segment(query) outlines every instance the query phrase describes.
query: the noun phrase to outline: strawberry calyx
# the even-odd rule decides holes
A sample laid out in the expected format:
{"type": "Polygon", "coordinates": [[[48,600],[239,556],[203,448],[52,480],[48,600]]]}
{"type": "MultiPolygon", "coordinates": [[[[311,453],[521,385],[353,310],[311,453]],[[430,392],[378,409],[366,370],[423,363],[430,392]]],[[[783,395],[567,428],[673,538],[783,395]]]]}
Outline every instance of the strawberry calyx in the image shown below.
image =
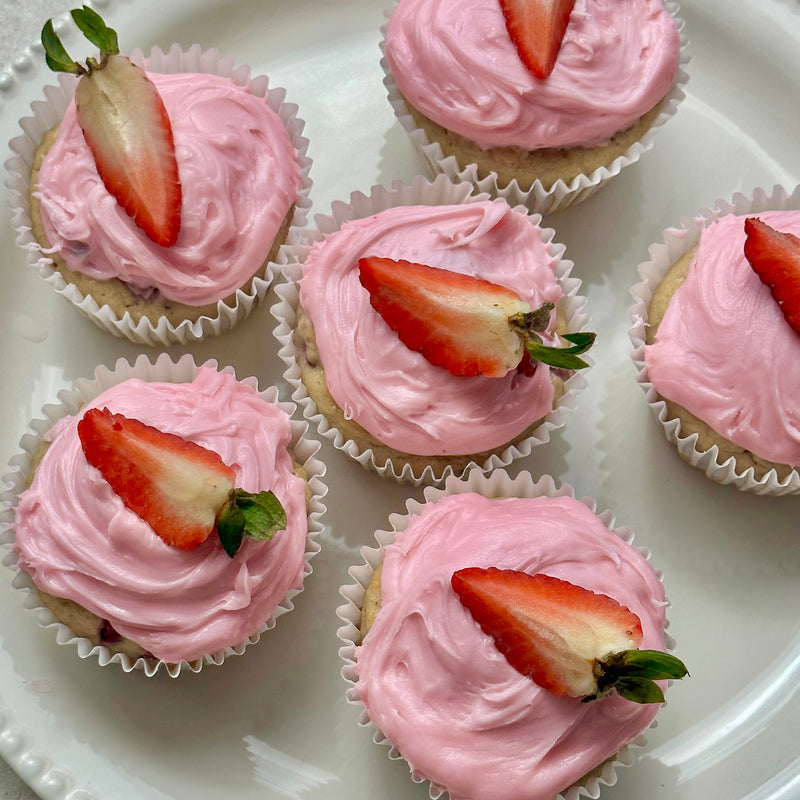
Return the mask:
{"type": "Polygon", "coordinates": [[[534,311],[515,314],[509,318],[509,325],[520,337],[532,361],[537,361],[555,368],[574,370],[583,369],[590,365],[578,356],[592,348],[597,334],[590,332],[565,333],[561,337],[570,343],[572,347],[557,347],[544,344],[539,332],[547,330],[550,314],[554,307],[553,303],[547,302],[534,311]]]}
{"type": "Polygon", "coordinates": [[[216,528],[219,539],[227,554],[231,557],[235,556],[245,537],[258,541],[267,541],[272,539],[275,532],[285,529],[287,522],[285,510],[272,491],[264,491],[254,494],[238,488],[230,492],[227,501],[220,511],[216,521],[216,528]]]}
{"type": "Polygon", "coordinates": [[[105,24],[100,15],[86,5],[79,9],[73,9],[70,13],[77,26],[90,42],[99,48],[101,54],[99,62],[93,58],[87,58],[85,65],[71,59],[64,46],[55,32],[52,20],[47,20],[42,30],[41,39],[45,52],[46,63],[51,70],[65,72],[77,75],[83,75],[104,67],[109,56],[119,54],[118,38],[116,32],[105,24]]]}
{"type": "Polygon", "coordinates": [[[664,702],[664,693],[655,681],[681,679],[687,675],[688,671],[684,663],[674,655],[656,650],[624,650],[594,661],[593,669],[597,684],[597,693],[582,698],[582,702],[590,702],[615,691],[621,696],[633,702],[644,704],[664,702]]]}
{"type": "Polygon", "coordinates": [[[85,6],[71,11],[73,19],[86,38],[100,49],[100,58],[87,58],[85,64],[78,63],[70,57],[56,33],[51,20],[44,25],[41,38],[48,66],[55,71],[63,71],[79,77],[75,92],[76,117],[105,188],[150,240],[163,247],[170,247],[176,243],[181,225],[182,188],[180,182],[171,122],[159,92],[144,70],[119,53],[117,35],[96,12],[85,6]]]}

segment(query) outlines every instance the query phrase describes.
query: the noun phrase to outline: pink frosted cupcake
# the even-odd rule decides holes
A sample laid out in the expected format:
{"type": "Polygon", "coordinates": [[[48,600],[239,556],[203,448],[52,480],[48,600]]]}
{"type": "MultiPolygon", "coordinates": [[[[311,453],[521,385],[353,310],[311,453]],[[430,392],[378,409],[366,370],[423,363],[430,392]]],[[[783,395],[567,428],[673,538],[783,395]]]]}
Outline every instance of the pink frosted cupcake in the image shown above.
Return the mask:
{"type": "Polygon", "coordinates": [[[340,590],[347,602],[336,612],[345,624],[339,631],[348,699],[362,708],[361,724],[374,728],[374,742],[390,746],[390,757],[406,759],[415,782],[429,781],[431,799],[446,792],[455,800],[549,800],[598,795],[600,784],[614,784],[617,766],[632,764],[631,746],[644,745],[643,733],[653,722],[661,703],[636,703],[613,692],[590,702],[559,694],[518,671],[461,600],[456,577],[490,568],[550,576],[616,600],[641,620],[642,646],[662,652],[673,644],[665,633],[665,596],[659,575],[648,563],[649,552],[631,546],[633,535],[627,528],[614,529],[611,513],[597,514],[592,502],[576,500],[570,486],[558,488],[548,476],[535,483],[527,472],[512,479],[500,469],[487,477],[472,471],[463,482],[450,477],[444,490],[426,489],[424,502],[408,501],[407,516],[392,515],[393,530],[376,533],[378,548],[363,548],[364,564],[349,570],[356,583],[340,590]]]}
{"type": "Polygon", "coordinates": [[[540,228],[540,218],[485,196],[471,197],[468,185],[455,185],[442,176],[432,184],[420,179],[409,185],[396,184],[389,190],[376,186],[369,197],[354,193],[349,204],[334,204],[332,217],[317,217],[317,228],[297,231],[298,243],[284,272],[290,281],[275,288],[280,300],[271,311],[280,322],[275,331],[287,369],[285,375],[306,417],[316,423],[320,432],[360,463],[396,480],[437,482],[452,471],[460,475],[472,463],[488,470],[530,453],[533,446],[548,440],[550,431],[563,424],[563,409],[574,405],[574,393],[586,384],[580,371],[549,367],[540,361],[526,370],[523,362],[500,377],[455,375],[407,345],[374,307],[369,292],[361,281],[359,259],[370,256],[409,261],[492,282],[518,294],[533,309],[550,302],[545,336],[552,345],[581,330],[586,321],[583,299],[577,293],[581,283],[570,276],[572,263],[564,258],[564,247],[552,244],[553,231],[540,228]]]}
{"type": "Polygon", "coordinates": [[[383,42],[385,81],[395,113],[432,169],[529,208],[546,214],[585,198],[652,146],[653,132],[675,113],[687,77],[683,69],[687,60],[675,3],[658,0],[617,0],[612,3],[576,0],[551,73],[541,78],[526,67],[509,32],[498,0],[471,0],[467,5],[453,0],[398,0],[390,15],[383,42]]]}
{"type": "Polygon", "coordinates": [[[271,282],[281,246],[293,221],[302,224],[309,205],[310,163],[296,106],[285,102],[285,90],[271,88],[266,77],[251,78],[247,67],[235,67],[232,60],[194,46],[184,53],[176,44],[166,54],[155,48],[147,58],[137,50],[131,60],[145,68],[163,102],[171,125],[182,203],[179,210],[180,231],[172,245],[149,237],[108,190],[79,124],[73,97],[77,82],[75,75],[59,75],[59,85],[45,89],[45,100],[32,104],[33,117],[21,121],[25,133],[10,142],[15,155],[7,164],[12,176],[12,205],[18,241],[47,282],[101,328],[138,343],[157,345],[192,342],[227,330],[251,311],[271,282]]]}
{"type": "Polygon", "coordinates": [[[217,370],[214,361],[197,367],[188,355],[175,364],[164,354],[153,364],[141,356],[133,366],[120,360],[112,372],[100,367],[92,381],[77,381],[74,391],[62,393],[60,405],[45,407],[46,419],[33,422],[34,434],[23,438],[25,453],[14,460],[16,471],[6,479],[10,488],[3,495],[4,542],[11,553],[6,560],[18,571],[14,584],[28,592],[26,606],[36,610],[42,624],[57,628],[59,643],[76,643],[80,657],[97,656],[101,664],[119,663],[125,671],[142,668],[149,676],[163,668],[175,677],[183,669],[195,670],[242,652],[288,610],[311,570],[309,560],[319,549],[323,467],[314,456],[317,446],[302,438],[307,425],[291,422],[292,405],[279,403],[275,388],[260,392],[254,380],[238,381],[231,369],[217,370]],[[283,508],[286,520],[264,540],[245,539],[237,549],[216,536],[216,530],[199,544],[166,540],[114,490],[112,479],[96,459],[91,462],[78,426],[94,409],[136,420],[215,454],[233,473],[233,484],[250,493],[271,492],[283,508]]]}
{"type": "Polygon", "coordinates": [[[731,202],[719,200],[713,209],[702,209],[696,217],[683,219],[679,227],[664,231],[664,243],[650,247],[651,260],[639,265],[642,282],[634,286],[631,336],[638,376],[652,411],[683,458],[714,480],[761,494],[792,494],[800,492],[800,409],[795,388],[800,380],[800,336],[789,326],[779,304],[749,262],[745,252],[745,219],[756,218],[781,232],[800,236],[800,190],[789,193],[777,186],[770,193],[758,188],[750,198],[737,193],[731,202]]]}

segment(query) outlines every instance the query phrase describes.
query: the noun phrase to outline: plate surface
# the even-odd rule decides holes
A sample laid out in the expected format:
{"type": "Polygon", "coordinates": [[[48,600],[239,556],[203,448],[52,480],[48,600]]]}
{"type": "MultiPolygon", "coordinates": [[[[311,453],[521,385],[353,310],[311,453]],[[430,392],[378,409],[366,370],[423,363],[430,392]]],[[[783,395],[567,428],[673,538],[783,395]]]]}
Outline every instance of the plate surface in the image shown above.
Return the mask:
{"type": "MultiPolygon", "coordinates": [[[[570,483],[637,533],[637,543],[651,548],[672,601],[670,631],[693,676],[674,687],[638,763],[602,792],[604,800],[707,800],[712,797],[784,800],[800,797],[800,763],[796,724],[800,707],[800,550],[796,530],[800,498],[762,498],[715,485],[683,462],[661,437],[635,381],[628,338],[628,289],[662,230],[718,199],[779,183],[793,188],[799,176],[800,12],[794,0],[685,0],[682,9],[692,46],[687,98],[643,159],[582,205],[548,219],[584,282],[592,328],[599,336],[588,386],[562,432],[516,467],[570,483]]],[[[405,765],[389,760],[356,723],[358,712],[345,702],[336,639],[338,591],[361,546],[420,490],[392,484],[360,468],[322,442],[322,457],[328,462],[328,526],[311,576],[292,613],[244,656],[175,681],[161,674],[155,680],[80,661],[24,610],[7,569],[0,570],[0,752],[43,798],[78,800],[265,800],[298,796],[328,800],[361,797],[423,800],[428,789],[410,783],[405,765]]],[[[330,3],[323,0],[111,0],[102,11],[127,48],[177,43],[219,48],[285,88],[305,120],[313,164],[313,213],[327,213],[332,201],[379,183],[411,179],[421,167],[384,97],[378,47],[384,4],[371,0],[330,3]]],[[[96,364],[135,358],[141,349],[102,333],[45,288],[14,244],[5,201],[0,224],[0,375],[0,461],[8,463],[31,419],[77,377],[92,375],[96,364]]],[[[282,382],[267,304],[231,333],[190,348],[198,362],[212,357],[265,385],[282,382]]],[[[0,142],[16,136],[17,120],[51,77],[36,55],[31,69],[14,74],[1,91],[0,142]]]]}

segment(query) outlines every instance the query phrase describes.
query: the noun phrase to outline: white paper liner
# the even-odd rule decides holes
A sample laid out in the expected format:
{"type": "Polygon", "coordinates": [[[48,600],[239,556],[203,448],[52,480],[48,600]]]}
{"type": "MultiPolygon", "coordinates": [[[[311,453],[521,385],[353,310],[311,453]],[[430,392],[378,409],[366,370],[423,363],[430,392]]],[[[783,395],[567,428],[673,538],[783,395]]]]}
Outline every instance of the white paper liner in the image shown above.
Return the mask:
{"type": "MultiPolygon", "coordinates": [[[[455,470],[449,464],[438,473],[431,464],[418,473],[409,462],[393,459],[380,463],[372,449],[363,449],[353,439],[348,439],[319,412],[301,379],[294,336],[302,263],[313,243],[338,230],[345,221],[369,216],[392,207],[407,205],[444,205],[490,200],[487,194],[473,194],[473,187],[465,183],[455,184],[441,174],[431,183],[419,175],[409,184],[394,182],[391,187],[373,186],[369,196],[359,192],[352,193],[348,203],[334,202],[329,216],[315,215],[315,228],[295,229],[290,234],[289,262],[282,268],[286,282],[276,284],[275,291],[279,301],[270,310],[279,323],[273,332],[280,345],[279,355],[286,365],[284,377],[292,389],[292,398],[302,409],[304,417],[314,423],[319,433],[329,439],[337,449],[345,453],[363,466],[398,482],[420,484],[439,484],[455,470]]],[[[490,456],[483,464],[469,463],[460,474],[475,466],[485,471],[509,465],[512,461],[529,456],[534,447],[549,441],[551,432],[564,425],[564,411],[577,407],[576,396],[586,385],[584,370],[573,373],[565,383],[565,390],[557,405],[533,431],[531,435],[490,456]]],[[[564,292],[563,306],[568,332],[581,331],[589,319],[584,310],[586,300],[578,294],[582,281],[570,276],[573,262],[563,257],[565,246],[553,242],[554,230],[542,227],[542,238],[549,246],[550,254],[557,259],[556,276],[564,292]]],[[[534,224],[541,224],[540,215],[528,215],[534,224]]],[[[516,207],[515,212],[528,214],[527,209],[516,207]]],[[[591,368],[591,356],[583,356],[591,368]]]]}
{"type": "MultiPolygon", "coordinates": [[[[366,591],[375,569],[383,560],[385,548],[395,541],[397,533],[406,529],[410,517],[420,513],[424,503],[436,502],[446,495],[474,492],[490,498],[560,496],[577,497],[570,484],[558,485],[549,474],[535,480],[529,472],[523,471],[513,478],[504,470],[500,469],[487,475],[477,470],[470,471],[464,478],[448,476],[443,487],[425,487],[423,503],[411,498],[406,503],[406,513],[389,515],[390,530],[380,530],[375,533],[377,547],[363,546],[360,552],[364,564],[351,566],[347,573],[355,582],[342,586],[339,591],[345,602],[337,608],[336,614],[344,624],[338,628],[337,635],[341,642],[339,654],[344,663],[341,673],[347,685],[346,696],[349,703],[360,708],[359,726],[372,729],[374,743],[389,747],[389,757],[394,760],[404,760],[399,751],[371,720],[359,697],[355,667],[357,643],[360,637],[361,611],[366,591]]],[[[617,768],[631,766],[635,759],[635,751],[646,745],[646,735],[642,733],[607,760],[585,775],[581,781],[562,791],[554,800],[578,800],[580,796],[599,797],[601,787],[615,785],[617,768]]],[[[599,517],[605,526],[633,547],[634,533],[628,526],[615,527],[615,515],[610,511],[597,512],[597,503],[589,497],[576,498],[599,517]]],[[[436,800],[446,792],[446,787],[439,786],[420,775],[409,765],[411,779],[417,783],[429,783],[430,800],[436,800]]],[[[675,651],[675,640],[665,630],[665,644],[670,653],[675,651]]],[[[649,562],[651,551],[636,545],[635,550],[649,562]]],[[[661,570],[653,570],[660,581],[664,578],[661,570]]],[[[655,719],[650,727],[654,728],[658,725],[655,719]]]]}
{"type": "MultiPolygon", "coordinates": [[[[177,344],[186,345],[226,332],[248,316],[254,307],[262,300],[285,258],[282,246],[275,261],[269,263],[263,277],[256,276],[250,285],[235,291],[233,307],[219,300],[215,317],[202,316],[195,321],[185,320],[176,325],[162,317],[156,324],[144,317],[136,324],[127,311],[121,319],[106,305],[100,307],[92,296],[85,296],[52,267],[52,260],[46,255],[33,235],[28,198],[31,168],[35,151],[46,132],[59,123],[75,91],[76,77],[59,73],[58,84],[45,87],[43,99],[31,104],[32,116],[19,120],[24,134],[13,139],[9,147],[16,154],[5,163],[9,175],[5,183],[11,191],[12,225],[17,235],[16,243],[26,251],[27,261],[55,291],[75,305],[82,314],[102,329],[138,344],[157,346],[177,344]]],[[[248,87],[254,95],[265,98],[268,105],[283,120],[298,155],[303,187],[295,204],[291,225],[306,225],[312,183],[309,175],[312,161],[307,157],[308,141],[302,135],[305,122],[297,117],[298,107],[285,101],[285,89],[270,88],[268,78],[262,75],[251,79],[249,66],[235,66],[233,58],[223,56],[215,49],[204,51],[197,44],[184,51],[175,43],[167,53],[155,47],[146,58],[140,50],[134,50],[130,55],[132,61],[154,72],[165,73],[193,72],[214,74],[230,78],[239,85],[248,87]]]]}
{"type": "MultiPolygon", "coordinates": [[[[398,120],[408,134],[431,176],[444,174],[454,181],[470,183],[478,191],[506,199],[512,206],[523,205],[531,211],[546,214],[557,212],[588,198],[626,167],[638,161],[643,154],[652,148],[655,134],[676,112],[685,95],[683,89],[689,78],[686,68],[690,59],[684,21],[678,16],[679,6],[672,0],[665,0],[665,6],[674,19],[680,35],[680,60],[675,82],[664,98],[660,112],[647,132],[624,153],[606,166],[601,167],[588,174],[577,175],[568,184],[560,178],[547,190],[538,179],[527,189],[522,188],[515,179],[503,186],[493,171],[481,180],[476,164],[460,164],[452,154],[446,157],[439,142],[431,142],[423,129],[419,128],[408,110],[406,103],[395,82],[385,56],[385,35],[388,22],[382,27],[381,51],[383,55],[381,62],[389,101],[398,120]]],[[[390,19],[397,1],[394,7],[385,11],[385,16],[390,19]]]]}
{"type": "Polygon", "coordinates": [[[663,279],[670,266],[698,243],[703,229],[713,220],[728,214],[744,215],[769,210],[800,209],[800,185],[790,194],[781,186],[775,185],[770,194],[764,188],[756,188],[750,197],[737,192],[730,202],[719,198],[713,208],[702,208],[695,217],[681,218],[678,228],[667,228],[663,234],[663,243],[652,244],[649,249],[650,260],[641,263],[638,268],[641,280],[629,290],[634,301],[628,312],[632,322],[629,334],[634,349],[632,355],[637,371],[636,379],[644,391],[650,409],[661,426],[667,440],[675,445],[681,457],[717,483],[735,485],[739,490],[775,496],[800,493],[800,472],[796,469],[782,480],[774,469],[758,479],[753,467],[738,472],[734,456],[722,461],[716,444],[704,452],[697,450],[698,434],[682,435],[680,420],[668,418],[667,405],[659,397],[650,380],[644,357],[648,312],[654,289],[663,279]]]}
{"type": "MultiPolygon", "coordinates": [[[[170,663],[152,658],[133,658],[123,653],[113,653],[103,645],[94,646],[89,639],[77,636],[42,605],[30,576],[19,567],[17,555],[12,548],[15,539],[14,518],[19,499],[31,474],[33,457],[46,432],[61,418],[78,413],[81,407],[109,388],[131,378],[138,378],[150,382],[192,382],[199,367],[188,353],[175,362],[164,352],[153,363],[143,354],[132,364],[120,358],[112,369],[99,365],[92,379],[77,379],[73,388],[59,393],[59,403],[46,405],[41,411],[46,417],[31,421],[32,431],[24,435],[20,443],[23,451],[9,461],[14,471],[2,477],[7,488],[0,494],[0,547],[7,552],[3,562],[15,572],[12,586],[25,592],[24,606],[35,613],[40,626],[55,630],[58,644],[76,646],[80,659],[96,657],[101,665],[118,664],[125,673],[140,669],[150,678],[162,670],[173,678],[185,671],[199,673],[204,665],[221,664],[226,658],[243,653],[248,646],[259,641],[262,634],[275,626],[277,618],[293,609],[293,599],[304,587],[290,590],[268,619],[251,635],[237,644],[195,660],[170,663]]],[[[295,461],[305,469],[311,496],[308,505],[308,530],[305,554],[304,582],[312,572],[310,561],[321,549],[318,538],[324,528],[322,518],[326,510],[323,500],[327,490],[323,481],[325,466],[316,456],[320,444],[306,437],[308,424],[293,419],[291,425],[292,437],[290,447],[295,461]]],[[[256,378],[246,378],[240,382],[255,390],[267,402],[280,408],[292,418],[295,408],[293,403],[280,401],[277,386],[259,390],[256,378]]],[[[233,367],[220,368],[215,360],[209,360],[202,365],[235,376],[233,367]]]]}

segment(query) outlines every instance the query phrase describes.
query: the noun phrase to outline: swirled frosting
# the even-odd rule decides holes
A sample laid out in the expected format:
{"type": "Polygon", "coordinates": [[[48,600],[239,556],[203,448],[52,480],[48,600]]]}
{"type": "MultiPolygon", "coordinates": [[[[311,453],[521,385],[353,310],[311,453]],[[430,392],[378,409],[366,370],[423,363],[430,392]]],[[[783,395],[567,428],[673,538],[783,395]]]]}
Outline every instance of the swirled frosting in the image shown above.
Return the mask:
{"type": "Polygon", "coordinates": [[[631,126],[664,97],[677,77],[680,43],[677,27],[661,0],[576,0],[553,72],[543,81],[532,75],[522,63],[506,29],[498,0],[400,0],[388,25],[385,40],[385,56],[397,86],[407,101],[431,120],[467,138],[485,149],[504,146],[528,149],[597,145],[605,143],[616,133],[631,126]]]}
{"type": "Polygon", "coordinates": [[[188,661],[239,643],[258,630],[290,590],[302,586],[307,532],[305,482],[294,474],[292,458],[287,448],[291,440],[290,419],[283,410],[264,401],[254,390],[211,368],[201,368],[192,383],[178,384],[128,380],[105,391],[86,407],[103,407],[176,434],[217,452],[235,471],[237,486],[249,491],[272,490],[286,509],[288,525],[268,542],[245,540],[235,558],[228,557],[215,535],[193,550],[183,551],[165,544],[146,523],[125,507],[98,470],[87,463],[76,430],[82,414],[62,419],[47,434],[51,444],[35,473],[31,487],[22,494],[16,514],[16,546],[20,567],[29,573],[37,587],[57,597],[70,598],[112,624],[115,630],[166,662],[188,661]]]}
{"type": "Polygon", "coordinates": [[[408,260],[480,277],[513,289],[535,309],[547,300],[557,305],[563,296],[554,271],[555,262],[536,225],[524,214],[515,212],[504,202],[486,202],[447,206],[406,206],[389,209],[369,217],[345,222],[339,230],[313,246],[304,264],[300,288],[300,302],[313,325],[329,391],[348,419],[353,419],[380,441],[404,453],[420,455],[459,455],[476,453],[505,444],[551,410],[554,395],[549,368],[539,363],[532,377],[513,370],[503,378],[459,377],[429,363],[422,355],[407,348],[371,306],[368,293],[359,282],[357,259],[369,255],[408,260]]]}
{"type": "Polygon", "coordinates": [[[265,262],[283,221],[303,186],[297,156],[284,123],[265,101],[229,79],[209,74],[149,74],[160,92],[171,121],[183,197],[180,234],[175,245],[165,248],[152,242],[105,189],[76,118],[74,101],[68,106],[56,141],[42,164],[36,194],[40,201],[45,235],[69,268],[99,280],[119,278],[137,293],[147,296],[155,289],[168,299],[196,306],[218,301],[248,282],[265,262]]]}
{"type": "MultiPolygon", "coordinates": [[[[796,390],[800,382],[800,336],[789,327],[777,302],[744,257],[744,216],[730,215],[711,222],[702,233],[685,282],[674,292],[657,332],[655,343],[645,347],[645,359],[650,379],[658,394],[687,409],[723,437],[765,459],[779,464],[800,465],[800,399],[796,390]]],[[[770,211],[755,215],[779,230],[800,236],[800,211],[770,211]]]]}
{"type": "Polygon", "coordinates": [[[665,601],[663,587],[644,557],[610,530],[582,503],[570,497],[489,499],[472,493],[446,496],[438,502],[426,504],[385,551],[381,581],[381,607],[370,630],[356,652],[357,692],[374,724],[390,739],[415,772],[448,791],[452,800],[550,800],[649,727],[658,708],[629,702],[613,694],[591,703],[552,694],[512,668],[466,610],[449,584],[453,572],[463,567],[495,567],[552,575],[617,599],[641,618],[644,635],[642,647],[664,650],[665,601]]]}

